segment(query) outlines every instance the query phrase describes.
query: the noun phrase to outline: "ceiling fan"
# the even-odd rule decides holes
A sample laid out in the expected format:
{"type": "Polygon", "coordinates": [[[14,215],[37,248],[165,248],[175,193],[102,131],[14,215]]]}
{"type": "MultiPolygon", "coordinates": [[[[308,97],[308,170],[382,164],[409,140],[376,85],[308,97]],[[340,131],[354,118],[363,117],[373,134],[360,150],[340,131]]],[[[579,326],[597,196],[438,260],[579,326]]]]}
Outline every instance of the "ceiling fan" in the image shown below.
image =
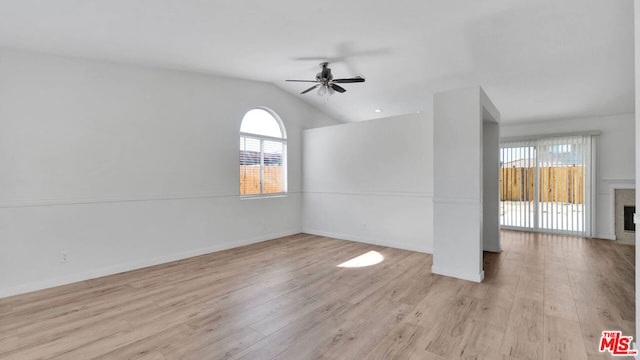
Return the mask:
{"type": "Polygon", "coordinates": [[[328,62],[321,62],[320,66],[322,70],[316,76],[316,80],[285,80],[291,82],[307,82],[316,83],[315,85],[301,92],[301,94],[304,94],[319,87],[318,95],[323,95],[328,92],[330,95],[335,91],[342,93],[347,91],[337,83],[354,83],[365,82],[365,78],[361,76],[357,76],[349,78],[338,79],[334,79],[328,62]]]}

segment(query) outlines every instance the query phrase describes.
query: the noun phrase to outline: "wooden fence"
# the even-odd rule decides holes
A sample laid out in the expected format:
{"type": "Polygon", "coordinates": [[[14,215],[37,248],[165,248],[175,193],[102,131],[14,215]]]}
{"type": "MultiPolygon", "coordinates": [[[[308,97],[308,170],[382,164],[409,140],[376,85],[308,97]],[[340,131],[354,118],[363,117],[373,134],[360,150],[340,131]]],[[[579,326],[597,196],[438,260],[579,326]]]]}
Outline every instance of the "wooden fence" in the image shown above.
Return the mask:
{"type": "MultiPolygon", "coordinates": [[[[260,165],[240,165],[240,195],[247,195],[260,194],[260,165]]],[[[265,181],[264,188],[264,193],[280,193],[284,191],[283,185],[282,166],[264,166],[264,177],[265,181]]]]}
{"type": "MultiPolygon", "coordinates": [[[[540,178],[539,193],[539,201],[544,202],[560,202],[582,204],[583,200],[583,171],[582,166],[567,166],[541,167],[539,171],[540,178]]],[[[527,167],[500,168],[500,200],[521,201],[532,201],[534,197],[535,168],[527,167]]]]}

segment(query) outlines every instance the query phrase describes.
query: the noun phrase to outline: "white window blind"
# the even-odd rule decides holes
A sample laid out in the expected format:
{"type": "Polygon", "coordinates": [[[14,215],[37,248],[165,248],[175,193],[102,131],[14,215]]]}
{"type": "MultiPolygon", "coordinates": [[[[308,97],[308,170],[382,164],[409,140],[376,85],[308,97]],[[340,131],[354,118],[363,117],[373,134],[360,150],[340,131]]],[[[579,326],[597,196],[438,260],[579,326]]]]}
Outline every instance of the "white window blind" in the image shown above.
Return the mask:
{"type": "Polygon", "coordinates": [[[593,168],[592,153],[593,135],[576,135],[574,136],[562,136],[520,141],[509,141],[501,143],[500,198],[500,220],[501,227],[586,236],[591,236],[592,172],[593,168]]]}

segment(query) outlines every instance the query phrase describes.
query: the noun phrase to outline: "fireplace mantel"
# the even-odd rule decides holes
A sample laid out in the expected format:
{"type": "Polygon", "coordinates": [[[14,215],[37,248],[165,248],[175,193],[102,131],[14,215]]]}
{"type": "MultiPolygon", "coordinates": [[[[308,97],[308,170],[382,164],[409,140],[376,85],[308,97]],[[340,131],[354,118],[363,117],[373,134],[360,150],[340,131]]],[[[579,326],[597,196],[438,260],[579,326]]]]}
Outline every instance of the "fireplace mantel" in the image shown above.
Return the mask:
{"type": "Polygon", "coordinates": [[[609,200],[610,205],[609,210],[608,218],[609,226],[609,234],[599,234],[599,237],[602,238],[612,240],[616,240],[615,227],[615,191],[625,189],[635,189],[635,179],[603,179],[602,181],[608,190],[609,200]]]}

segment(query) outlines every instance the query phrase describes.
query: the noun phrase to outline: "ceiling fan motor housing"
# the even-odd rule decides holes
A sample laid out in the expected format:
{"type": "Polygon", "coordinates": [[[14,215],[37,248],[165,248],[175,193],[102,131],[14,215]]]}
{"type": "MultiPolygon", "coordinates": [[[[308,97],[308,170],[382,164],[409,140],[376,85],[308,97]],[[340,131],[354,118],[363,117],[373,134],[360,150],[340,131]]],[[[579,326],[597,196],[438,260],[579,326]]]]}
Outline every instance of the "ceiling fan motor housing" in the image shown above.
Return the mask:
{"type": "Polygon", "coordinates": [[[315,82],[317,84],[301,92],[301,94],[305,94],[312,90],[319,88],[319,95],[323,95],[328,91],[330,95],[335,91],[343,93],[347,90],[336,83],[351,83],[364,82],[365,80],[362,76],[358,76],[350,78],[340,79],[334,79],[331,70],[328,66],[329,62],[322,62],[319,66],[323,69],[318,73],[316,75],[315,81],[311,80],[287,80],[285,81],[304,82],[315,82]]]}
{"type": "Polygon", "coordinates": [[[316,75],[316,79],[319,81],[327,82],[332,80],[333,78],[331,70],[328,66],[328,62],[324,62],[319,65],[322,67],[322,71],[316,75]]]}

